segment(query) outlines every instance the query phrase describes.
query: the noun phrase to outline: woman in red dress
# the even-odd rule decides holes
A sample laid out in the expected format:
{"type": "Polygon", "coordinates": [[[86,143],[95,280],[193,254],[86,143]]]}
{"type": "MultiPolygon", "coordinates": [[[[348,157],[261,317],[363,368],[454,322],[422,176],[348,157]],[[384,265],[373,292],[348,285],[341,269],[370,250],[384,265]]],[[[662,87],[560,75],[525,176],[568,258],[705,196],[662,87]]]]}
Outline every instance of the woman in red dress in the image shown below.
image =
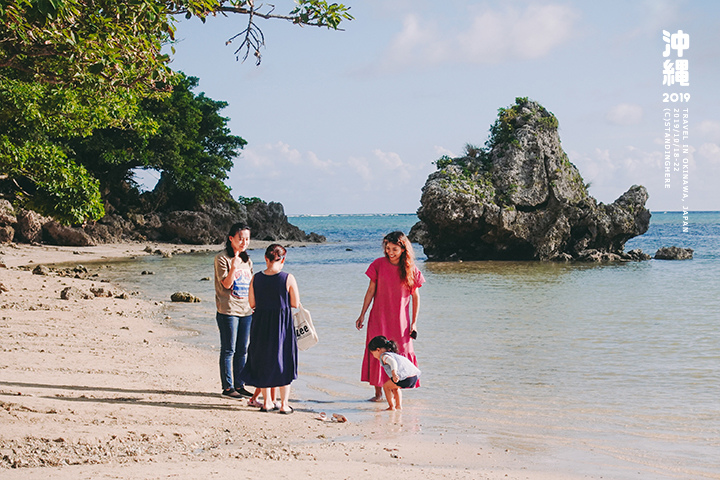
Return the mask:
{"type": "MultiPolygon", "coordinates": [[[[404,356],[417,366],[412,340],[416,336],[419,307],[419,288],[426,281],[414,262],[414,254],[411,243],[404,233],[397,231],[384,236],[383,243],[385,256],[377,259],[371,263],[366,272],[370,282],[364,298],[362,310],[356,322],[358,330],[363,328],[365,315],[371,304],[366,339],[366,346],[371,339],[381,335],[396,342],[398,346],[398,354],[404,356]],[[412,317],[409,313],[412,298],[412,317]]],[[[382,366],[365,348],[360,381],[366,381],[375,387],[375,394],[370,401],[383,401],[382,386],[388,379],[382,366]]]]}

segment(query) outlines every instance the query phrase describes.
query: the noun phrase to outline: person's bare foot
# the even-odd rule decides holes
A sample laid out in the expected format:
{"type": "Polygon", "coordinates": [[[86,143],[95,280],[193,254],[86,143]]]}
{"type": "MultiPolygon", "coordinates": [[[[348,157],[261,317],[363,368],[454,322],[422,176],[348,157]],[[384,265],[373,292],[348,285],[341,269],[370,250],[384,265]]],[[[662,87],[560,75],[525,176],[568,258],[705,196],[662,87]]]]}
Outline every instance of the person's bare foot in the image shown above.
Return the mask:
{"type": "Polygon", "coordinates": [[[375,396],[369,399],[368,400],[368,401],[373,402],[379,402],[383,401],[383,396],[381,395],[379,396],[375,396]]]}
{"type": "Polygon", "coordinates": [[[269,405],[264,403],[260,408],[260,411],[263,412],[270,412],[276,409],[274,403],[270,404],[269,405]]]}
{"type": "Polygon", "coordinates": [[[387,409],[384,410],[389,411],[396,411],[396,408],[391,406],[392,407],[388,407],[387,409]]]}

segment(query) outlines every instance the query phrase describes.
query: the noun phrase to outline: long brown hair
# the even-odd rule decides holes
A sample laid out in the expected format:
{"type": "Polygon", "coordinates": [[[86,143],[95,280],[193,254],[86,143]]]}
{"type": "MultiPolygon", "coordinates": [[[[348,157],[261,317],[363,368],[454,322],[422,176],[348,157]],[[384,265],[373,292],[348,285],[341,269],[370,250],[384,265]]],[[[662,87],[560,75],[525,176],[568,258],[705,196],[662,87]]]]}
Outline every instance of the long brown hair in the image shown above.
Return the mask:
{"type": "Polygon", "coordinates": [[[383,250],[390,243],[399,246],[402,250],[399,263],[400,277],[409,290],[413,289],[415,281],[415,255],[410,241],[406,235],[400,231],[395,231],[386,235],[383,240],[383,250]]]}

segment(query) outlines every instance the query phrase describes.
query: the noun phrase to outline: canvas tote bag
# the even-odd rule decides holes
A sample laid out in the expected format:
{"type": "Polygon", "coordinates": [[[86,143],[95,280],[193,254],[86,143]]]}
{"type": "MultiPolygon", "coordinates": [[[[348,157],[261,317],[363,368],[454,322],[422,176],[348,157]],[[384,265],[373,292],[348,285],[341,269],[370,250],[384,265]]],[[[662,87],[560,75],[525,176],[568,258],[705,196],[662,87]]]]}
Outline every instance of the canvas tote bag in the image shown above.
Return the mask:
{"type": "Polygon", "coordinates": [[[300,305],[293,314],[294,325],[298,348],[301,350],[306,350],[318,343],[318,336],[312,321],[310,312],[301,305],[300,305]]]}

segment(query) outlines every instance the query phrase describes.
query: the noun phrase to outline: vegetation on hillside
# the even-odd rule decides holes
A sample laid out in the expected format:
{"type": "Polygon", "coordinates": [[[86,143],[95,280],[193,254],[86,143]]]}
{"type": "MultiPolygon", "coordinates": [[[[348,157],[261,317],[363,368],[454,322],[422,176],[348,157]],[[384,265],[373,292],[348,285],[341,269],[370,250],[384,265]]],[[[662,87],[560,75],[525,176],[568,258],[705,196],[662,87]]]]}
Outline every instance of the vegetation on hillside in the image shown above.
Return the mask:
{"type": "Polygon", "coordinates": [[[195,17],[205,21],[212,16],[238,14],[247,19],[246,28],[232,39],[241,41],[235,55],[244,59],[251,53],[259,62],[264,38],[257,19],[285,19],[294,23],[338,29],[341,22],[352,19],[347,7],[322,0],[298,0],[290,14],[282,15],[255,6],[253,1],[233,0],[7,0],[0,0],[0,197],[9,199],[18,207],[30,208],[72,225],[103,217],[106,205],[116,208],[135,194],[128,172],[132,168],[155,168],[163,173],[159,188],[154,192],[153,205],[196,206],[215,195],[226,196],[227,189],[222,182],[244,140],[228,133],[226,119],[216,114],[225,104],[190,92],[196,81],[172,71],[163,47],[174,42],[176,16],[195,17]]]}

